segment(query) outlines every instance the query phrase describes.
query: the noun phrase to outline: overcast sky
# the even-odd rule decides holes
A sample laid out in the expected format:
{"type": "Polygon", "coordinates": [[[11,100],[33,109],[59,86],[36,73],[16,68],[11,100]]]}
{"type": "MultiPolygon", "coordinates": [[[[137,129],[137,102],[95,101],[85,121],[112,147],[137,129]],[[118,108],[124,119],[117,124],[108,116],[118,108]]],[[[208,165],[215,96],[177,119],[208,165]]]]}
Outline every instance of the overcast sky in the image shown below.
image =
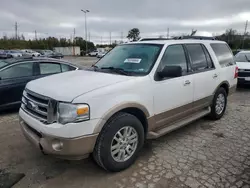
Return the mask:
{"type": "Polygon", "coordinates": [[[33,39],[35,37],[34,32],[36,29],[38,37],[54,36],[70,38],[73,34],[74,27],[76,31],[76,36],[80,36],[85,37],[85,25],[84,13],[80,11],[82,9],[91,11],[87,15],[88,34],[90,31],[90,39],[96,43],[108,42],[110,33],[113,40],[121,40],[122,36],[124,40],[129,29],[136,27],[140,29],[142,37],[152,36],[167,35],[167,27],[170,31],[170,35],[179,35],[183,33],[190,33],[193,28],[199,31],[213,34],[217,33],[221,33],[228,28],[236,29],[242,33],[244,30],[244,25],[247,19],[250,19],[250,0],[7,0],[0,0],[0,29],[1,35],[6,34],[10,36],[14,35],[14,26],[16,21],[18,24],[18,30],[19,34],[24,34],[25,37],[33,39]]]}

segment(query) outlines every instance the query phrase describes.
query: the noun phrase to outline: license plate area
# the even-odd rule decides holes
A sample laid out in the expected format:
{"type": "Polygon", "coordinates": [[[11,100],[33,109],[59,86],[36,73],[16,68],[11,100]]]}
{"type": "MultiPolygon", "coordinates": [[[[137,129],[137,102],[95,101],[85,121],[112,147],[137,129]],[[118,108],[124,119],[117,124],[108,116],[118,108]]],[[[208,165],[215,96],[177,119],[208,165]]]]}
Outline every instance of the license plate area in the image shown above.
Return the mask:
{"type": "Polygon", "coordinates": [[[246,77],[245,79],[246,81],[250,81],[250,77],[246,77]]]}

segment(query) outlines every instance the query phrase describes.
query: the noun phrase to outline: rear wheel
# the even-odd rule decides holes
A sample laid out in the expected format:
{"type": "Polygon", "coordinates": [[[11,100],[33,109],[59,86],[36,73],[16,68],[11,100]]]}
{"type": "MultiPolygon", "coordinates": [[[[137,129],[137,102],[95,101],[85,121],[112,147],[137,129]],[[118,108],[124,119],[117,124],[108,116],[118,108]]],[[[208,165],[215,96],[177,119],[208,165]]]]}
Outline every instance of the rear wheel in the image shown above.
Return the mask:
{"type": "Polygon", "coordinates": [[[210,116],[211,119],[216,120],[220,119],[224,114],[226,109],[227,103],[227,94],[224,88],[220,87],[222,88],[219,88],[216,92],[214,96],[213,103],[211,107],[211,111],[210,116]]]}
{"type": "Polygon", "coordinates": [[[111,118],[104,127],[99,136],[97,140],[95,148],[93,154],[93,156],[98,165],[99,165],[106,170],[111,171],[120,171],[127,168],[134,163],[137,157],[139,151],[143,145],[144,141],[144,130],[142,125],[140,121],[134,116],[130,114],[126,113],[118,113],[111,118]]]}

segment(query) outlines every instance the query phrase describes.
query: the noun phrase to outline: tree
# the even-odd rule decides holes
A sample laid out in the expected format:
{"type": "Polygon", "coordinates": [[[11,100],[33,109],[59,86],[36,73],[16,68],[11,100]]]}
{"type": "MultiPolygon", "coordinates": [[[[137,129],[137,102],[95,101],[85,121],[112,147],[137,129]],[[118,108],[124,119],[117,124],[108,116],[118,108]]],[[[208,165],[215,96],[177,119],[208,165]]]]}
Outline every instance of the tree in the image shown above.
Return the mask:
{"type": "Polygon", "coordinates": [[[129,40],[136,41],[140,39],[140,35],[139,37],[140,33],[140,32],[138,28],[135,28],[131,29],[128,33],[127,37],[129,40]]]}

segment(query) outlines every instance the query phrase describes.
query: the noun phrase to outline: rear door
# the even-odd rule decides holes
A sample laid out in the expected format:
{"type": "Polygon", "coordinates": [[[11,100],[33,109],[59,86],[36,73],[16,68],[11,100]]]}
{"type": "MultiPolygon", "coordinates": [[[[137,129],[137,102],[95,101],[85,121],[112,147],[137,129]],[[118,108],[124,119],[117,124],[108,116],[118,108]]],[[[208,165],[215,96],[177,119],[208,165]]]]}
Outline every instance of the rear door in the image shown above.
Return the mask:
{"type": "Polygon", "coordinates": [[[35,79],[34,70],[34,63],[32,62],[21,62],[23,63],[16,64],[6,68],[0,71],[0,78],[1,76],[0,85],[0,105],[1,107],[11,105],[18,104],[20,103],[23,91],[27,83],[32,80],[35,79]]]}
{"type": "Polygon", "coordinates": [[[214,65],[206,47],[202,44],[196,44],[198,43],[194,44],[186,44],[185,46],[190,58],[191,66],[194,82],[194,91],[193,102],[194,100],[193,106],[195,109],[199,109],[209,105],[211,104],[213,93],[218,85],[219,80],[218,77],[219,77],[218,70],[215,69],[214,65]]]}

